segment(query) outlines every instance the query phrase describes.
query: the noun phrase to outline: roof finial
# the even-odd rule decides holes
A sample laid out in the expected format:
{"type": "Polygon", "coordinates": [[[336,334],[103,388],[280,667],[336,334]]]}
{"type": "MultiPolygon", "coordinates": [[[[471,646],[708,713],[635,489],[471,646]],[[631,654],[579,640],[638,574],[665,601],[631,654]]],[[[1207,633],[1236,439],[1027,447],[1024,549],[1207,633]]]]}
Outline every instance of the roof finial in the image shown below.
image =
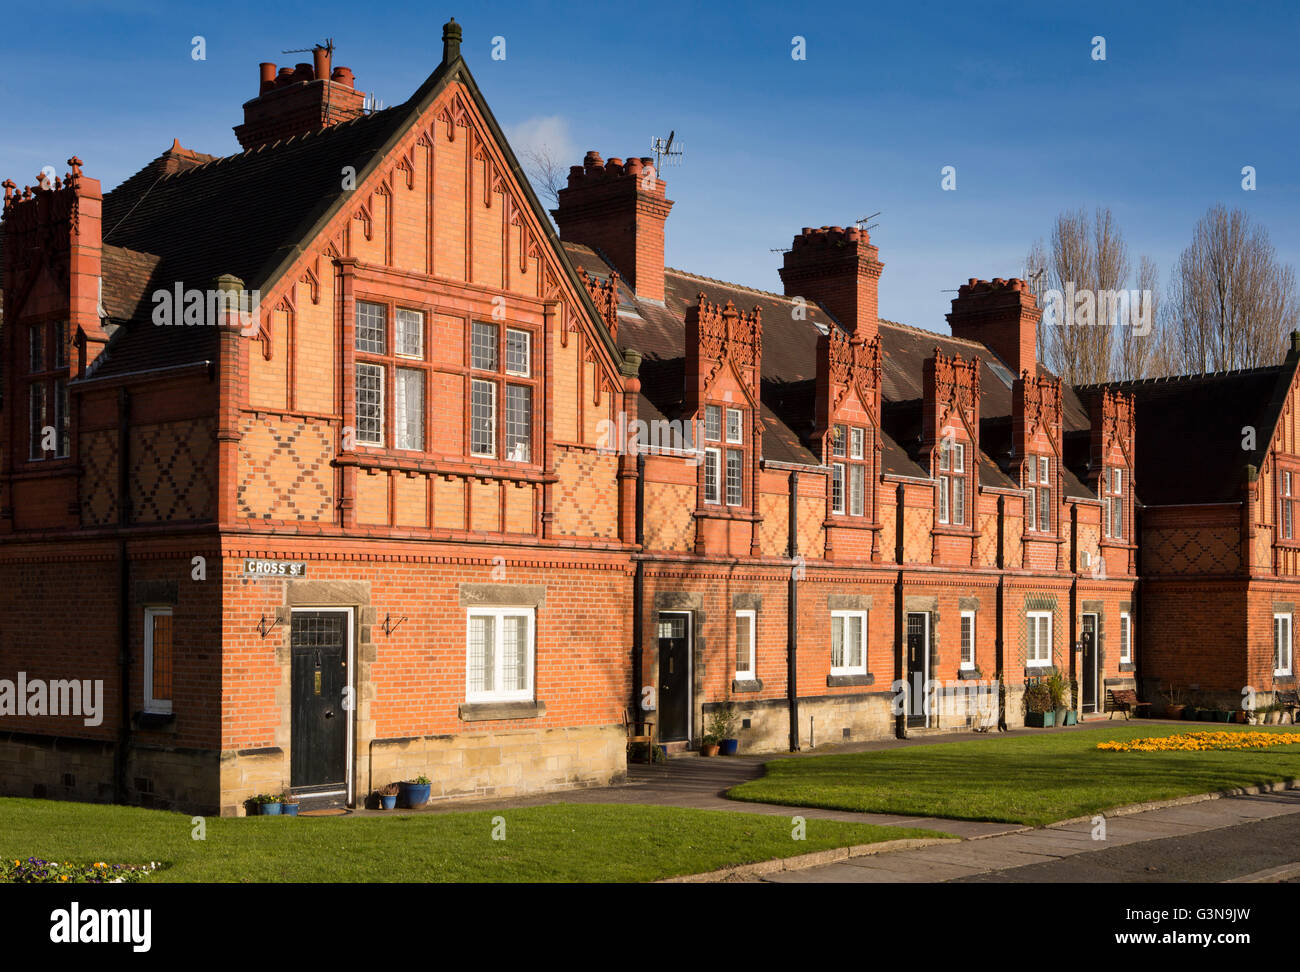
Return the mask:
{"type": "Polygon", "coordinates": [[[462,30],[461,25],[457,24],[453,16],[443,28],[443,41],[444,45],[443,64],[448,64],[453,60],[460,57],[460,46],[462,38],[462,30]]]}

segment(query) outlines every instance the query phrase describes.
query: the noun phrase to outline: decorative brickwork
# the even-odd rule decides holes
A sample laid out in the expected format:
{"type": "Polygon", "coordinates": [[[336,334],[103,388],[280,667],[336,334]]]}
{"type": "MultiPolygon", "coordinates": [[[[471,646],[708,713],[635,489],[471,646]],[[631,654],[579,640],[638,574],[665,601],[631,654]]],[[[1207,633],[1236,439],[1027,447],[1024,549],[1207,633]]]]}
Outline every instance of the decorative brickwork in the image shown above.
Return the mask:
{"type": "Polygon", "coordinates": [[[334,450],[334,431],[324,422],[309,420],[283,420],[270,415],[249,414],[244,417],[239,452],[240,479],[238,489],[238,508],[241,516],[273,520],[295,520],[328,523],[333,517],[333,500],[331,460],[334,450]]]}

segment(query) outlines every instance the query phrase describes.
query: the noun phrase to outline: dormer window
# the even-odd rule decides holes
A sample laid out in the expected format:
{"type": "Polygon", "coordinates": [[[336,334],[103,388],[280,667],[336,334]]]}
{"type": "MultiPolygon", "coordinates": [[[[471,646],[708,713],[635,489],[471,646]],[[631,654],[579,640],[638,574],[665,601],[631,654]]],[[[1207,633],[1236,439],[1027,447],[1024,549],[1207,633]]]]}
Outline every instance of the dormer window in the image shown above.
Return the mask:
{"type": "Polygon", "coordinates": [[[1106,536],[1118,540],[1123,540],[1125,535],[1124,514],[1126,497],[1125,493],[1124,470],[1118,467],[1109,467],[1103,471],[1103,517],[1106,536]]]}
{"type": "Polygon", "coordinates": [[[847,460],[831,463],[831,508],[833,514],[860,517],[868,515],[867,503],[868,459],[867,428],[838,424],[832,427],[829,434],[831,457],[847,460]]]}
{"type": "Polygon", "coordinates": [[[526,329],[500,325],[492,322],[475,321],[471,324],[470,347],[471,368],[470,387],[471,419],[469,451],[472,456],[486,458],[500,457],[509,462],[531,463],[533,403],[532,333],[526,329]],[[512,381],[507,378],[526,379],[512,381]]]}
{"type": "Polygon", "coordinates": [[[940,440],[939,455],[939,510],[938,521],[943,524],[964,525],[966,520],[967,498],[967,465],[965,461],[965,444],[946,437],[940,440]]]}
{"type": "Polygon", "coordinates": [[[732,507],[745,506],[745,409],[706,404],[703,409],[705,447],[703,451],[703,500],[704,504],[732,507]]]}
{"type": "Polygon", "coordinates": [[[1044,533],[1051,532],[1052,492],[1052,457],[1030,455],[1025,466],[1029,499],[1026,509],[1026,524],[1029,530],[1044,533]]]}
{"type": "Polygon", "coordinates": [[[29,459],[34,461],[69,457],[70,451],[68,375],[69,363],[69,326],[65,323],[31,324],[28,329],[28,359],[29,459]]]}

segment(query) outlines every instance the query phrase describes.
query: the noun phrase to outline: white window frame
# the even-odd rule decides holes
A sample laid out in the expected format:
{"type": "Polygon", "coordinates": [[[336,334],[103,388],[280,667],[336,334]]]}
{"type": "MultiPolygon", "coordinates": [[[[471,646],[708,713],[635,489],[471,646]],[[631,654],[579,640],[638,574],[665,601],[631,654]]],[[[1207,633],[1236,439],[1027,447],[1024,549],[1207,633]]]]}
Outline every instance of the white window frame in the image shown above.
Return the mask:
{"type": "Polygon", "coordinates": [[[1291,539],[1294,531],[1293,526],[1293,508],[1291,504],[1292,490],[1292,478],[1290,470],[1283,470],[1282,475],[1281,503],[1283,535],[1283,539],[1291,539]]]}
{"type": "Polygon", "coordinates": [[[505,359],[502,363],[504,372],[508,375],[527,378],[531,376],[531,332],[527,329],[506,327],[505,336],[505,359]],[[510,340],[512,336],[522,336],[524,343],[524,367],[522,371],[510,368],[510,340]]]}
{"type": "Polygon", "coordinates": [[[722,426],[721,407],[717,405],[705,405],[704,411],[705,441],[720,441],[722,436],[722,426]]]}
{"type": "Polygon", "coordinates": [[[724,464],[726,504],[729,507],[742,507],[744,503],[745,469],[745,454],[743,449],[727,449],[724,464]],[[735,498],[733,503],[732,479],[731,474],[733,457],[737,458],[738,475],[736,483],[735,498]]]}
{"type": "MultiPolygon", "coordinates": [[[[146,607],[144,615],[144,638],[143,691],[144,711],[159,714],[169,714],[173,712],[173,699],[162,700],[153,698],[153,670],[154,664],[153,619],[160,616],[173,617],[172,607],[146,607]]],[[[175,689],[175,665],[176,653],[174,619],[173,622],[172,655],[173,693],[175,689]]]]}
{"type": "Polygon", "coordinates": [[[725,428],[726,442],[730,444],[743,444],[743,413],[741,409],[727,408],[725,412],[725,428]],[[733,418],[735,427],[733,438],[733,418]]]}
{"type": "Polygon", "coordinates": [[[716,447],[705,448],[703,480],[704,503],[712,505],[721,505],[721,449],[716,447]],[[712,488],[710,488],[710,468],[712,472],[712,488]]]}
{"type": "Polygon", "coordinates": [[[1037,532],[1037,489],[1033,486],[1028,486],[1028,498],[1027,509],[1028,515],[1026,519],[1028,531],[1037,532]]]}
{"type": "Polygon", "coordinates": [[[848,434],[847,427],[841,424],[837,424],[832,427],[831,436],[832,456],[836,458],[847,458],[847,447],[848,434]]]}
{"type": "Polygon", "coordinates": [[[951,481],[950,476],[940,475],[938,479],[938,522],[942,524],[948,524],[950,520],[950,503],[951,481]]]}
{"type": "Polygon", "coordinates": [[[471,420],[469,432],[470,438],[470,455],[479,457],[495,458],[497,450],[499,405],[498,400],[498,383],[492,380],[474,377],[471,381],[471,395],[470,399],[471,411],[471,420]],[[488,439],[490,443],[490,451],[476,451],[474,439],[474,403],[473,399],[475,387],[480,384],[489,387],[491,391],[490,409],[487,417],[488,425],[488,439]]]}
{"type": "Polygon", "coordinates": [[[356,361],[354,367],[354,405],[359,409],[359,397],[356,393],[361,370],[366,369],[372,372],[377,372],[379,377],[378,386],[379,395],[378,402],[378,438],[374,440],[363,438],[359,414],[357,418],[355,439],[358,444],[383,448],[386,440],[386,400],[387,368],[383,365],[368,361],[356,361]]]}
{"type": "Polygon", "coordinates": [[[1293,617],[1291,613],[1281,612],[1275,612],[1273,616],[1274,622],[1274,652],[1273,663],[1275,676],[1290,676],[1294,670],[1294,656],[1293,617]],[[1284,621],[1286,630],[1285,649],[1285,665],[1278,665],[1282,660],[1278,635],[1279,629],[1278,621],[1284,621]]]}
{"type": "Polygon", "coordinates": [[[536,616],[535,607],[517,607],[471,608],[466,611],[465,699],[467,703],[520,701],[530,701],[535,695],[536,639],[536,616]],[[498,649],[502,643],[501,634],[504,618],[522,616],[527,619],[526,630],[528,661],[527,659],[527,688],[504,692],[496,688],[500,673],[500,655],[498,649]],[[492,618],[494,652],[492,674],[494,689],[487,691],[474,692],[471,687],[472,648],[470,638],[471,618],[481,616],[492,618]]]}
{"type": "Polygon", "coordinates": [[[395,313],[394,342],[394,357],[410,360],[424,360],[424,353],[425,315],[423,311],[398,306],[395,313]],[[404,334],[403,327],[404,320],[408,325],[414,318],[418,323],[418,349],[415,353],[400,350],[404,334]]]}
{"type": "Polygon", "coordinates": [[[426,421],[427,383],[424,370],[417,368],[406,368],[398,366],[394,372],[394,448],[406,451],[423,451],[426,437],[426,421]],[[403,376],[415,376],[419,390],[418,407],[413,410],[406,394],[410,389],[404,386],[403,376]],[[413,443],[409,434],[412,418],[418,422],[418,440],[413,443]]]}
{"type": "Polygon", "coordinates": [[[756,611],[751,609],[734,611],[737,620],[743,617],[748,619],[749,641],[746,652],[743,646],[737,643],[736,648],[736,662],[735,681],[754,680],[756,676],[756,611]],[[747,658],[748,666],[741,668],[742,655],[747,658]]]}
{"type": "Polygon", "coordinates": [[[975,636],[976,626],[976,612],[972,610],[961,610],[959,621],[959,653],[961,670],[973,670],[976,666],[975,658],[976,648],[975,636]],[[969,621],[969,645],[965,641],[964,622],[969,621]],[[969,648],[969,659],[966,655],[967,648],[969,648]]]}
{"type": "Polygon", "coordinates": [[[851,427],[849,434],[850,438],[849,457],[856,460],[863,460],[865,457],[865,430],[859,427],[851,427]]]}
{"type": "Polygon", "coordinates": [[[1120,612],[1120,655],[1119,660],[1121,664],[1130,664],[1132,660],[1132,629],[1131,616],[1129,612],[1120,612]]]}
{"type": "Polygon", "coordinates": [[[1053,616],[1051,611],[1027,611],[1026,615],[1028,643],[1026,645],[1026,667],[1049,667],[1052,663],[1053,626],[1053,616]],[[1043,646],[1039,637],[1040,622],[1046,619],[1046,651],[1044,657],[1038,657],[1039,649],[1043,646]]]}
{"type": "Polygon", "coordinates": [[[848,507],[849,515],[862,517],[865,513],[865,492],[866,482],[864,465],[854,463],[848,467],[848,507]]]}
{"type": "Polygon", "coordinates": [[[831,615],[831,675],[866,675],[867,671],[869,637],[868,633],[869,611],[857,610],[832,610],[831,615]],[[860,622],[860,653],[861,663],[857,665],[846,664],[838,666],[834,665],[834,645],[833,634],[834,622],[836,618],[843,619],[844,645],[844,658],[846,662],[850,655],[848,639],[849,621],[857,618],[860,622]]]}
{"type": "Polygon", "coordinates": [[[831,489],[832,513],[841,515],[845,513],[847,484],[846,468],[844,463],[832,463],[831,489]],[[836,484],[838,480],[839,486],[837,500],[836,484]]]}

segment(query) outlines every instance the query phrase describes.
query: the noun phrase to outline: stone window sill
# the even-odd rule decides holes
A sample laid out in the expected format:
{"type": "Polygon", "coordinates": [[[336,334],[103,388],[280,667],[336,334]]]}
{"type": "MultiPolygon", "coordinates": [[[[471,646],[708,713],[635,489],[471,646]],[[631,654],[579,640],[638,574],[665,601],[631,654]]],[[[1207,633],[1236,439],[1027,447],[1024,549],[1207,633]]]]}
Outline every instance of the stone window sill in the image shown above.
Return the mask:
{"type": "Polygon", "coordinates": [[[978,670],[971,668],[959,669],[958,676],[958,680],[978,680],[982,677],[978,670]]]}
{"type": "Polygon", "coordinates": [[[827,676],[827,687],[851,687],[868,686],[874,684],[874,675],[869,673],[865,674],[839,675],[832,674],[827,676]]]}
{"type": "Polygon", "coordinates": [[[1119,664],[1118,669],[1121,672],[1135,672],[1135,663],[1122,663],[1119,664]]]}
{"type": "Polygon", "coordinates": [[[461,721],[469,722],[539,718],[546,713],[546,703],[539,701],[513,702],[461,703],[458,708],[458,715],[461,721]]]}
{"type": "Polygon", "coordinates": [[[733,680],[732,685],[732,691],[737,693],[748,692],[757,692],[762,690],[763,686],[761,679],[746,679],[742,680],[733,680]]]}

